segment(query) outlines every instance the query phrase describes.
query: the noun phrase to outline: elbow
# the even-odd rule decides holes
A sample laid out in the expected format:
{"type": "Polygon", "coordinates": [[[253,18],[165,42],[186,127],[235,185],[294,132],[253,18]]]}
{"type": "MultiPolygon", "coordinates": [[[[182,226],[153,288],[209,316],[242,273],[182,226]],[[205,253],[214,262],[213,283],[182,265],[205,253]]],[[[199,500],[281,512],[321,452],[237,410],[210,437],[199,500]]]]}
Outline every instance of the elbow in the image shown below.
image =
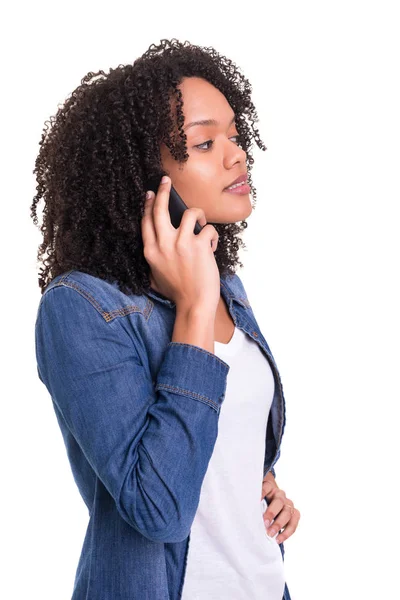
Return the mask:
{"type": "Polygon", "coordinates": [[[134,498],[131,494],[125,495],[122,493],[117,504],[118,511],[122,518],[134,529],[151,541],[167,543],[176,543],[184,541],[189,535],[196,510],[192,511],[184,510],[176,506],[176,498],[173,506],[174,510],[167,510],[161,501],[154,503],[145,493],[139,497],[135,494],[134,498]]]}
{"type": "Polygon", "coordinates": [[[184,541],[188,536],[190,534],[191,524],[179,522],[178,520],[172,521],[166,526],[161,522],[158,526],[151,525],[135,518],[126,511],[120,511],[120,515],[127,521],[130,526],[150,541],[168,543],[176,543],[184,541]]]}
{"type": "Polygon", "coordinates": [[[152,531],[154,530],[143,530],[139,532],[148,539],[152,541],[167,543],[174,543],[183,542],[189,536],[190,532],[190,527],[183,527],[176,525],[175,527],[164,530],[152,531]]]}

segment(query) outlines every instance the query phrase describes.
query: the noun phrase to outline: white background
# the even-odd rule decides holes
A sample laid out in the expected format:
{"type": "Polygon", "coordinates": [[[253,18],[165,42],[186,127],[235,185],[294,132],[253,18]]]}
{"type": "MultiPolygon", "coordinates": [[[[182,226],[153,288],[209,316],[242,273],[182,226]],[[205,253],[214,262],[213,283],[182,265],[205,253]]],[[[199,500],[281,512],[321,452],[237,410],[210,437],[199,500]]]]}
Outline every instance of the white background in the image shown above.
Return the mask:
{"type": "Polygon", "coordinates": [[[399,20],[397,2],[340,1],[304,2],[183,3],[87,2],[18,3],[3,11],[1,44],[2,198],[2,295],[1,543],[3,555],[0,597],[7,599],[69,600],[88,517],[87,511],[75,485],[48,392],[37,377],[34,347],[34,324],[40,296],[36,260],[41,235],[32,222],[29,207],[36,192],[33,169],[44,124],[88,72],[132,62],[152,44],[171,37],[203,46],[212,46],[235,62],[252,84],[261,137],[268,149],[265,153],[254,146],[253,180],[257,190],[257,205],[244,235],[247,251],[240,253],[245,268],[239,272],[261,329],[271,348],[281,372],[287,407],[287,422],[276,480],[302,514],[297,532],[285,542],[286,574],[292,600],[379,599],[398,595],[399,527],[398,459],[399,349],[398,220],[400,147],[399,20]]]}

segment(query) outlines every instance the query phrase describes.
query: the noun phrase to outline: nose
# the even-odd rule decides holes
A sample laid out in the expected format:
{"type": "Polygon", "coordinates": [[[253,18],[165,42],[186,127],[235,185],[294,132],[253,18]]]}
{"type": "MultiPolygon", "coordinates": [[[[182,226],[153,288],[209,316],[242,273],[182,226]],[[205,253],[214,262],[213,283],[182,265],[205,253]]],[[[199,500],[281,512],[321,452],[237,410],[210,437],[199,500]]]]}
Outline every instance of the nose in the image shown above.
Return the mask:
{"type": "Polygon", "coordinates": [[[247,154],[244,149],[240,147],[237,143],[235,143],[228,139],[227,144],[227,148],[224,156],[225,168],[230,169],[235,163],[245,163],[247,154]]]}

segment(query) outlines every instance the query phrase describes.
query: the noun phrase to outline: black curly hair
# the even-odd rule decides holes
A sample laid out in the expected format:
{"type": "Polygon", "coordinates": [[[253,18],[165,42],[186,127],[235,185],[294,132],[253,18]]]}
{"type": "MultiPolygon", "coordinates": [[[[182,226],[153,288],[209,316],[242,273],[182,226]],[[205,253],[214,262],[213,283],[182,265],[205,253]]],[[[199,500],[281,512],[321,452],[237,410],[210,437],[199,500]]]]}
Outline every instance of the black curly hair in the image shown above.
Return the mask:
{"type": "MultiPolygon", "coordinates": [[[[160,144],[165,143],[176,161],[185,162],[188,158],[185,134],[182,129],[184,121],[182,95],[178,87],[183,78],[193,76],[205,79],[223,93],[235,113],[240,145],[246,152],[248,179],[255,204],[256,193],[252,183],[250,169],[254,161],[249,150],[253,137],[262,150],[266,150],[254,125],[258,118],[251,97],[252,86],[232,61],[219,54],[211,47],[201,47],[174,39],[161,39],[159,46],[152,44],[144,54],[131,65],[119,65],[107,74],[102,70],[88,73],[50,121],[51,129],[44,127],[34,171],[37,180],[36,193],[30,208],[34,224],[38,225],[36,209],[40,198],[44,197],[43,222],[40,228],[44,238],[37,252],[38,262],[46,251],[38,281],[42,293],[53,278],[69,270],[80,270],[104,279],[116,280],[124,293],[144,294],[150,287],[150,267],[144,257],[141,230],[147,179],[163,171],[160,156],[160,144]],[[170,99],[176,97],[176,123],[171,113],[170,99]]],[[[239,223],[212,223],[220,236],[215,256],[220,275],[234,274],[236,264],[243,266],[238,257],[239,245],[246,247],[240,235],[247,226],[246,220],[239,223]]]]}

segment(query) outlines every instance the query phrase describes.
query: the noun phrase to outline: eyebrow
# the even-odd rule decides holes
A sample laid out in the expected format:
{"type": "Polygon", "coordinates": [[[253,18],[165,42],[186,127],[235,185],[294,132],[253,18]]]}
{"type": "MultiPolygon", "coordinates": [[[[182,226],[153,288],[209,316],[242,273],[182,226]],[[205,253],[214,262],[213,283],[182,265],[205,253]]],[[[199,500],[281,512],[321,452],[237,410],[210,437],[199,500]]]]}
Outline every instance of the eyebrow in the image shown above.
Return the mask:
{"type": "MultiPolygon", "coordinates": [[[[184,127],[184,131],[191,127],[199,125],[204,126],[218,126],[219,122],[213,119],[205,119],[203,120],[195,121],[190,123],[184,127]]],[[[236,115],[235,114],[229,124],[229,127],[235,121],[235,117],[236,115]]]]}

